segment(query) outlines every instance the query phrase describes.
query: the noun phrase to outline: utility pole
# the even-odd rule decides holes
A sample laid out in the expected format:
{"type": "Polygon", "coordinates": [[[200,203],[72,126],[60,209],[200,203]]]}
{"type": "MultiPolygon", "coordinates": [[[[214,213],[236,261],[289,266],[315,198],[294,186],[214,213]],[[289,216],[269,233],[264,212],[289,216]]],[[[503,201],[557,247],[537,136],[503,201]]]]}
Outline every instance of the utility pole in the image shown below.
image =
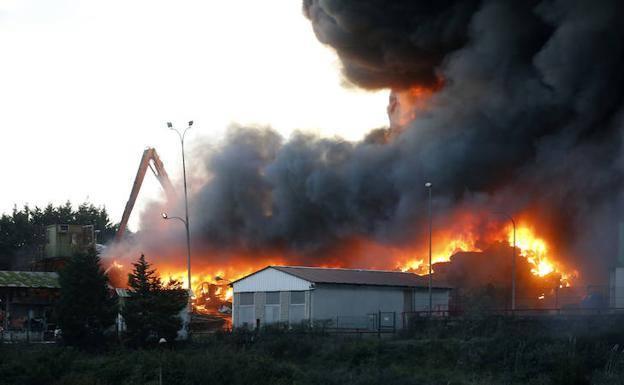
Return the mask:
{"type": "Polygon", "coordinates": [[[429,305],[429,315],[431,318],[433,309],[432,290],[432,183],[428,182],[424,184],[428,191],[428,210],[429,232],[429,252],[428,283],[429,305]]]}
{"type": "Polygon", "coordinates": [[[513,218],[509,216],[513,226],[513,240],[512,263],[512,315],[516,309],[516,224],[513,218]]]}
{"type": "MultiPolygon", "coordinates": [[[[181,221],[184,223],[186,231],[187,253],[187,267],[189,298],[189,302],[192,290],[191,277],[191,257],[190,234],[189,222],[188,207],[187,182],[186,177],[185,159],[184,142],[185,136],[189,128],[193,125],[193,121],[189,121],[188,126],[182,133],[178,130],[174,128],[171,122],[167,123],[168,128],[174,131],[178,134],[180,140],[181,146],[182,157],[183,173],[184,193],[185,203],[185,219],[181,221]]],[[[164,219],[168,219],[166,215],[162,215],[164,219]]]]}
{"type": "Polygon", "coordinates": [[[513,240],[512,263],[511,291],[511,305],[512,315],[516,309],[516,223],[513,217],[509,214],[505,212],[499,212],[497,211],[493,213],[503,216],[510,220],[512,224],[513,228],[513,240]]]}

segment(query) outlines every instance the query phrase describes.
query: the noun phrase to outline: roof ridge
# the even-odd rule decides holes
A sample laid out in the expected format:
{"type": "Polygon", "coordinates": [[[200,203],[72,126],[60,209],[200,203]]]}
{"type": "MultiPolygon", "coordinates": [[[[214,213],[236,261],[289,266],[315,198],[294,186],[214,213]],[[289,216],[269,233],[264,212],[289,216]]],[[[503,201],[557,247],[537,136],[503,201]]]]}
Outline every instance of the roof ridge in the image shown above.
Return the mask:
{"type": "Polygon", "coordinates": [[[420,275],[414,273],[398,270],[388,270],[370,269],[348,268],[321,267],[307,266],[298,266],[276,265],[272,265],[268,267],[287,268],[309,269],[330,270],[338,270],[353,271],[376,272],[399,273],[420,276],[420,275]]]}

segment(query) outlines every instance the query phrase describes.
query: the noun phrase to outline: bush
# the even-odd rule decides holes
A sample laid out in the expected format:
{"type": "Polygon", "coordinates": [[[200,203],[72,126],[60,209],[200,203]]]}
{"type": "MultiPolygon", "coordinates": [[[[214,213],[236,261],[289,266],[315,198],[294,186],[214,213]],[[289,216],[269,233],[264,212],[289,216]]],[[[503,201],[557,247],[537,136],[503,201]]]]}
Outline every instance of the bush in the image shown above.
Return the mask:
{"type": "Polygon", "coordinates": [[[172,349],[112,350],[100,354],[79,352],[69,347],[47,346],[0,345],[0,384],[113,384],[117,385],[156,384],[161,365],[164,383],[187,384],[295,384],[300,385],[341,384],[490,384],[494,383],[543,385],[548,384],[621,384],[624,377],[624,348],[620,326],[608,320],[593,322],[590,329],[584,321],[498,319],[488,326],[477,323],[439,323],[440,330],[431,322],[427,329],[412,337],[381,340],[375,338],[351,338],[278,328],[268,328],[259,332],[239,331],[209,336],[202,344],[192,343],[172,349]],[[488,331],[479,330],[478,324],[488,331]]]}

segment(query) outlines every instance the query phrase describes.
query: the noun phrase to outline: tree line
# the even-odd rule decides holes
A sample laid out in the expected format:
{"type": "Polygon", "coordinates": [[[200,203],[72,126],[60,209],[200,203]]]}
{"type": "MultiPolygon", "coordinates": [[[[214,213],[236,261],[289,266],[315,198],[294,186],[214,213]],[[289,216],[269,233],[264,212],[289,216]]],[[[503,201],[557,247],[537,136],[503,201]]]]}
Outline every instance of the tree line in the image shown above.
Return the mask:
{"type": "Polygon", "coordinates": [[[56,224],[69,224],[92,225],[99,231],[97,242],[103,244],[111,240],[115,235],[118,225],[113,225],[105,207],[97,207],[90,203],[84,202],[75,209],[69,201],[64,204],[56,206],[49,204],[42,208],[35,206],[24,205],[20,210],[16,206],[10,214],[1,214],[0,219],[0,269],[10,269],[21,256],[30,258],[42,255],[45,242],[45,226],[56,224]]]}

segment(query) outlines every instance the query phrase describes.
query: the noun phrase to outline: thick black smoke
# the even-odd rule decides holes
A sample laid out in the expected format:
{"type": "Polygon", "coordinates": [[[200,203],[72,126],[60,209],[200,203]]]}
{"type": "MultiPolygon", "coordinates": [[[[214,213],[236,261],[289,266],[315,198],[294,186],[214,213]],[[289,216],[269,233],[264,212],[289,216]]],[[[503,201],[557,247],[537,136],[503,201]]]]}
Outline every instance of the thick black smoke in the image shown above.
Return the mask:
{"type": "Polygon", "coordinates": [[[471,17],[478,8],[479,0],[457,1],[442,0],[434,1],[423,1],[403,0],[395,1],[373,0],[364,1],[350,0],[304,0],[303,7],[304,13],[312,22],[317,38],[323,43],[328,44],[335,48],[344,65],[344,72],[350,81],[360,86],[368,88],[403,88],[411,84],[430,85],[436,82],[438,67],[450,52],[463,46],[468,40],[468,28],[471,17]]]}
{"type": "Polygon", "coordinates": [[[305,0],[303,7],[320,41],[334,47],[343,63],[345,76],[355,84],[369,88],[403,88],[434,83],[438,77],[444,78],[444,87],[433,95],[416,119],[392,141],[366,140],[352,143],[298,132],[286,141],[269,128],[232,127],[221,149],[200,154],[209,178],[192,196],[192,225],[196,248],[223,250],[272,248],[321,257],[339,243],[360,237],[397,245],[415,240],[423,233],[426,214],[425,181],[432,181],[437,226],[443,226],[446,215],[455,209],[502,210],[514,214],[530,209],[559,246],[584,272],[602,275],[616,254],[616,226],[622,215],[623,168],[624,24],[624,3],[618,0],[504,1],[459,1],[305,0]]]}

